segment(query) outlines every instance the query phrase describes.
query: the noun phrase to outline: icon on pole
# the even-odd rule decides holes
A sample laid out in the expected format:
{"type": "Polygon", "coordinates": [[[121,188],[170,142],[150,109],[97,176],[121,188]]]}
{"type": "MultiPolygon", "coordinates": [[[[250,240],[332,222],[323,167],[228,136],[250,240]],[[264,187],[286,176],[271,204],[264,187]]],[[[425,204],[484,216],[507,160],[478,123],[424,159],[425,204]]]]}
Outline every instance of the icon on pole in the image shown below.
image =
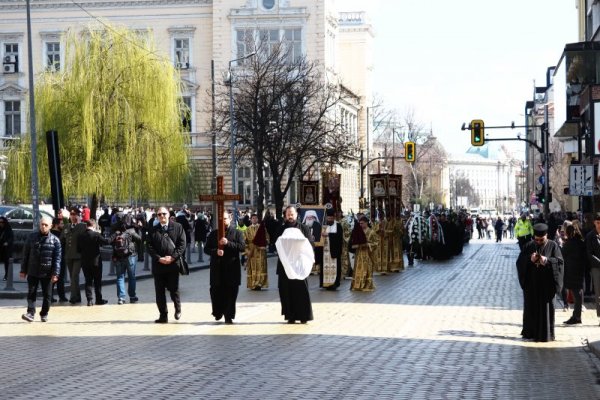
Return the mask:
{"type": "Polygon", "coordinates": [[[408,162],[415,162],[416,158],[416,143],[414,142],[405,142],[404,147],[405,145],[405,160],[408,162]]]}
{"type": "Polygon", "coordinates": [[[472,120],[470,125],[471,127],[471,142],[472,146],[477,146],[475,147],[483,146],[485,141],[484,134],[484,124],[483,120],[472,120]]]}

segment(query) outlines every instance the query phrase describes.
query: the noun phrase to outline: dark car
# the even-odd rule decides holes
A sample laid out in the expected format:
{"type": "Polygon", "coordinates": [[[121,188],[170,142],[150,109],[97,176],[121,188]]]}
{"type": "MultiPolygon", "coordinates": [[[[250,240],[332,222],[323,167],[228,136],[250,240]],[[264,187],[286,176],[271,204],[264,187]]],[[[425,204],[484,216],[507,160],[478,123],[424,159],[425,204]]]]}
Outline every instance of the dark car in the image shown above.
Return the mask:
{"type": "MultiPolygon", "coordinates": [[[[27,236],[30,233],[34,231],[33,222],[33,209],[19,206],[14,206],[2,205],[0,208],[0,215],[6,217],[13,231],[14,235],[13,257],[20,260],[21,256],[22,247],[27,236]]],[[[38,221],[43,216],[53,218],[52,215],[42,210],[39,210],[38,215],[38,221]]]]}

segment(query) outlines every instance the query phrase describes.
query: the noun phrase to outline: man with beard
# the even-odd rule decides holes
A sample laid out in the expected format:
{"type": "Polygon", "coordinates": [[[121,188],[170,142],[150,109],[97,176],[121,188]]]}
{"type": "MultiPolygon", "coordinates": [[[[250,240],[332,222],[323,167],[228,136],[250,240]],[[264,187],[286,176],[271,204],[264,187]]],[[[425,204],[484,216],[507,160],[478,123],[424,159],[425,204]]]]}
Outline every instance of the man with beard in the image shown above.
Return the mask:
{"type": "Polygon", "coordinates": [[[543,342],[555,340],[554,327],[554,312],[553,299],[556,293],[560,293],[563,281],[564,262],[560,248],[555,241],[548,240],[547,236],[548,226],[542,223],[538,223],[533,227],[534,239],[525,244],[517,260],[517,266],[519,282],[524,294],[523,309],[523,328],[521,334],[523,338],[543,342]]]}
{"type": "MultiPolygon", "coordinates": [[[[308,279],[290,279],[286,273],[282,261],[282,259],[285,255],[278,251],[279,258],[276,272],[278,276],[278,285],[282,309],[282,313],[289,324],[294,324],[297,319],[304,324],[308,321],[313,319],[312,307],[308,289],[308,279]]],[[[312,244],[312,238],[309,227],[297,221],[297,210],[292,206],[288,206],[284,212],[284,223],[280,229],[278,243],[283,243],[279,240],[285,240],[281,237],[286,229],[299,229],[304,237],[312,244]]]]}
{"type": "Polygon", "coordinates": [[[231,215],[226,211],[223,216],[225,228],[225,232],[221,232],[217,229],[211,232],[208,236],[204,252],[210,256],[210,294],[212,306],[212,314],[218,322],[224,315],[226,324],[232,324],[236,313],[236,302],[241,282],[241,271],[240,252],[243,252],[245,248],[245,242],[243,233],[231,225],[231,215]]]}
{"type": "Polygon", "coordinates": [[[326,211],[326,224],[323,229],[322,234],[324,238],[323,255],[323,262],[320,275],[319,274],[320,286],[329,290],[336,290],[340,285],[343,243],[344,239],[343,229],[340,223],[335,220],[335,210],[331,208],[326,211]]]}

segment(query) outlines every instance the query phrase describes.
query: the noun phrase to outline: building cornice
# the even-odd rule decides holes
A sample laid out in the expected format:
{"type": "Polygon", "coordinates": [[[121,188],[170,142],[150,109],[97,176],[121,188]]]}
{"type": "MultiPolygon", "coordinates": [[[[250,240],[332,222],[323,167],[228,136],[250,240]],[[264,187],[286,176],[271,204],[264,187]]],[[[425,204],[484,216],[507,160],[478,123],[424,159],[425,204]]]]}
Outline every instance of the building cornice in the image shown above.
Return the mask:
{"type": "MultiPolygon", "coordinates": [[[[164,6],[178,6],[201,5],[212,5],[212,0],[138,0],[116,1],[80,0],[76,2],[60,0],[38,0],[30,4],[31,9],[82,9],[78,6],[85,8],[122,8],[141,7],[164,6]]],[[[27,4],[21,0],[0,0],[0,10],[24,10],[27,4]]]]}

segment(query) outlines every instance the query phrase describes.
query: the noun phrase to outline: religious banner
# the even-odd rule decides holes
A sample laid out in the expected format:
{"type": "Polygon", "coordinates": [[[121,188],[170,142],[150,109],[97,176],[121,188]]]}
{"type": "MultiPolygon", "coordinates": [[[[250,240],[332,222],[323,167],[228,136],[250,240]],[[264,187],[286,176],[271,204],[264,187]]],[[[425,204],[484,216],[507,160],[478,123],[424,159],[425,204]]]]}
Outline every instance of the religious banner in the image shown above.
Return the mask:
{"type": "Polygon", "coordinates": [[[322,186],[323,200],[322,204],[331,204],[333,209],[337,212],[341,210],[341,204],[342,200],[340,195],[341,179],[341,174],[333,172],[322,172],[322,186]]]}
{"type": "Polygon", "coordinates": [[[300,203],[303,205],[318,205],[319,195],[318,189],[319,187],[319,181],[300,181],[300,203]]]}
{"type": "Polygon", "coordinates": [[[386,213],[389,217],[394,218],[400,218],[402,210],[402,175],[392,174],[388,176],[388,190],[389,200],[386,209],[386,213]]]}
{"type": "Polygon", "coordinates": [[[386,207],[389,201],[388,198],[388,174],[369,174],[370,182],[371,204],[371,221],[378,221],[385,218],[386,207]]]}

